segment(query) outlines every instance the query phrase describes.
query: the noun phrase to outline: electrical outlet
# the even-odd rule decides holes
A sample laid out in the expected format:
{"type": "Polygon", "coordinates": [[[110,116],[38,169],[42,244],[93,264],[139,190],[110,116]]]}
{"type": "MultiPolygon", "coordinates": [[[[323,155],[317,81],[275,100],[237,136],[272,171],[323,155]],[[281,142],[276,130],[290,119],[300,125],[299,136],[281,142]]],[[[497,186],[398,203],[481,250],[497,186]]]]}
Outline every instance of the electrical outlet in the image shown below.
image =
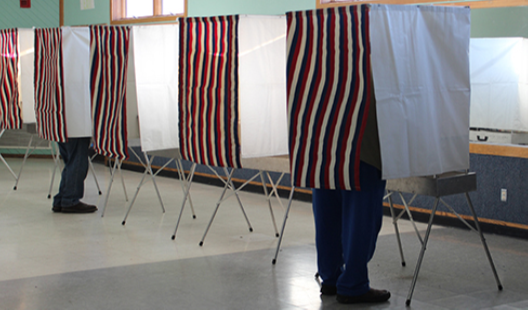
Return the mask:
{"type": "Polygon", "coordinates": [[[501,189],[501,200],[502,202],[506,202],[507,200],[507,189],[501,189]]]}

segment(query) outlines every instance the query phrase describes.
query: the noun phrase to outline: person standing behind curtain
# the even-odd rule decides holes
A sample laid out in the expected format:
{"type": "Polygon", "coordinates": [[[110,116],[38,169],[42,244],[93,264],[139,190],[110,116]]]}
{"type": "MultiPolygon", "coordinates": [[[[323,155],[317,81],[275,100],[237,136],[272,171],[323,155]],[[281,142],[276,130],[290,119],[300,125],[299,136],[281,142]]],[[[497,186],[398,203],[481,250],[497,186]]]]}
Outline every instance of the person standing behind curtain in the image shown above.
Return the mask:
{"type": "Polygon", "coordinates": [[[84,195],[84,182],[88,172],[89,164],[88,153],[91,142],[91,137],[82,137],[78,138],[69,138],[67,142],[62,143],[58,143],[60,153],[65,165],[61,175],[61,179],[58,193],[54,196],[52,210],[53,212],[72,213],[92,213],[98,210],[96,206],[87,204],[80,201],[84,195]]]}
{"type": "Polygon", "coordinates": [[[381,161],[376,116],[375,100],[370,105],[366,128],[361,145],[360,180],[361,191],[312,189],[312,199],[315,224],[318,273],[322,281],[321,290],[321,295],[335,295],[338,302],[346,304],[359,303],[386,302],[390,297],[390,291],[371,288],[368,273],[367,265],[374,253],[377,239],[382,224],[383,208],[383,198],[386,181],[381,179],[381,161]]]}

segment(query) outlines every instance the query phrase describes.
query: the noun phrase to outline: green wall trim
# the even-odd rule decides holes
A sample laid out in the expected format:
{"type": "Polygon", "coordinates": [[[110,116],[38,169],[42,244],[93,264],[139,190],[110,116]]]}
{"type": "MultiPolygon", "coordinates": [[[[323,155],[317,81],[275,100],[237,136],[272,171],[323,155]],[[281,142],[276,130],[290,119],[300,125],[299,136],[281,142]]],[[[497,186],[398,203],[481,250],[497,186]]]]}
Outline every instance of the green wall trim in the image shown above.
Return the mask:
{"type": "Polygon", "coordinates": [[[64,0],[64,26],[79,26],[83,25],[106,24],[110,23],[110,0],[94,0],[94,8],[86,10],[81,10],[80,1],[64,0]]]}
{"type": "Polygon", "coordinates": [[[188,0],[188,17],[205,16],[215,16],[241,14],[266,15],[282,15],[289,11],[307,10],[316,9],[316,0],[268,0],[264,1],[260,0],[188,0]]]}
{"type": "Polygon", "coordinates": [[[19,0],[0,0],[0,29],[15,28],[26,28],[39,27],[43,28],[50,27],[58,27],[60,23],[60,4],[59,0],[37,0],[31,1],[31,8],[20,8],[20,4],[19,0]]]}
{"type": "Polygon", "coordinates": [[[528,29],[526,26],[528,23],[528,6],[520,6],[518,7],[492,8],[471,10],[471,37],[479,38],[486,37],[528,37],[528,29]]]}

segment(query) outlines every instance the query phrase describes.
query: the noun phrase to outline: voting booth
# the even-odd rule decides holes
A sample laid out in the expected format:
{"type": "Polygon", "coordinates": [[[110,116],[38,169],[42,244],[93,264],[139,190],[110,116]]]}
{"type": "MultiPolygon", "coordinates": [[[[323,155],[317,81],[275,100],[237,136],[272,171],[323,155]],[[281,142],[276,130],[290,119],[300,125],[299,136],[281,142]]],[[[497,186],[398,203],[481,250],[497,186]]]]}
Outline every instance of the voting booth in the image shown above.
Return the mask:
{"type": "Polygon", "coordinates": [[[467,23],[463,29],[469,29],[469,8],[462,14],[461,9],[427,6],[389,6],[374,5],[341,8],[291,14],[292,26],[289,50],[289,104],[292,177],[298,186],[333,189],[360,189],[359,184],[354,184],[359,160],[358,154],[370,101],[370,90],[374,88],[381,153],[383,179],[431,175],[469,168],[469,139],[467,135],[469,124],[469,103],[470,93],[468,51],[469,35],[467,31],[454,31],[457,24],[467,23]],[[402,21],[404,15],[413,21],[414,30],[402,21]],[[327,47],[314,40],[321,37],[329,39],[327,47]],[[444,25],[437,20],[444,17],[450,22],[444,25]],[[310,29],[307,22],[317,23],[315,30],[310,29]],[[433,23],[439,30],[431,30],[427,23],[433,23]],[[393,42],[397,38],[398,46],[393,42]]]}
{"type": "Polygon", "coordinates": [[[469,174],[469,116],[470,94],[469,45],[470,22],[469,8],[407,5],[382,5],[372,4],[288,13],[288,107],[291,168],[294,185],[325,189],[360,190],[359,165],[362,143],[366,136],[366,122],[371,105],[376,104],[382,177],[386,181],[390,206],[401,251],[397,220],[401,215],[395,215],[391,197],[393,193],[409,192],[435,197],[435,202],[425,237],[422,241],[422,248],[407,300],[409,305],[420,268],[437,206],[443,195],[465,193],[479,233],[499,288],[502,288],[467,192],[476,189],[476,177],[469,174]],[[442,190],[422,190],[433,186],[441,180],[442,190]],[[466,186],[455,186],[460,182],[472,183],[466,186]],[[403,186],[412,181],[415,186],[403,186]]]}
{"type": "MultiPolygon", "coordinates": [[[[129,142],[139,138],[139,127],[136,121],[138,113],[133,70],[133,55],[130,51],[131,32],[130,27],[116,26],[89,26],[90,39],[89,70],[89,80],[94,149],[96,153],[114,160],[110,178],[101,216],[104,215],[115,175],[119,170],[123,160],[129,158],[129,142]]],[[[126,201],[129,198],[122,178],[123,189],[126,201]]]]}
{"type": "MultiPolygon", "coordinates": [[[[23,85],[24,110],[29,115],[32,107],[36,128],[36,132],[40,138],[55,142],[65,142],[68,138],[85,137],[93,137],[93,145],[96,153],[116,159],[108,191],[109,194],[115,170],[122,160],[128,157],[127,148],[127,141],[139,136],[139,131],[134,123],[127,123],[127,117],[137,117],[137,105],[133,96],[134,92],[127,92],[128,36],[128,27],[118,27],[92,26],[90,27],[72,27],[33,29],[24,33],[24,43],[29,51],[33,47],[34,53],[27,60],[21,63],[23,71],[22,79],[23,85]],[[29,100],[33,94],[34,102],[29,100]]],[[[58,157],[54,157],[57,166],[58,157]]]]}
{"type": "MultiPolygon", "coordinates": [[[[0,79],[0,139],[6,130],[21,130],[27,124],[35,124],[35,114],[33,108],[33,83],[32,79],[33,75],[33,31],[30,29],[14,29],[5,29],[0,31],[0,48],[1,52],[0,61],[1,74],[0,79]]],[[[16,181],[14,188],[16,190],[21,171],[17,175],[5,160],[0,153],[0,158],[16,181]]]]}
{"type": "Polygon", "coordinates": [[[0,125],[2,130],[9,129],[20,129],[22,125],[22,112],[20,104],[19,81],[19,60],[20,54],[18,40],[19,42],[18,28],[0,30],[0,49],[1,53],[0,62],[1,73],[0,78],[0,125]]]}
{"type": "MultiPolygon", "coordinates": [[[[238,190],[256,178],[260,176],[267,199],[269,200],[263,170],[288,173],[287,145],[285,68],[286,22],[284,17],[276,16],[233,16],[185,18],[180,20],[179,73],[179,124],[180,148],[183,159],[210,167],[221,167],[227,175],[225,186],[209,224],[200,243],[201,246],[221,202],[227,198],[226,192],[229,188],[235,196],[238,190]],[[260,171],[236,189],[232,180],[234,169],[252,168],[260,171]]],[[[252,229],[241,203],[239,202],[250,230],[252,229]]],[[[271,180],[272,187],[276,193],[276,184],[271,180]]],[[[270,212],[274,221],[270,203],[270,212]]],[[[176,227],[175,234],[179,224],[179,218],[176,227]]]]}
{"type": "Polygon", "coordinates": [[[469,172],[469,124],[470,84],[469,39],[470,27],[469,8],[418,6],[372,6],[372,26],[371,32],[374,84],[378,110],[378,121],[383,171],[383,177],[387,179],[388,197],[403,265],[404,260],[396,221],[403,212],[410,214],[407,202],[401,193],[427,196],[435,199],[424,238],[417,232],[422,245],[407,298],[406,305],[410,304],[427,245],[435,214],[440,204],[454,214],[469,228],[479,235],[498,288],[503,289],[486,242],[483,236],[476,213],[468,193],[476,189],[476,174],[469,172]],[[464,220],[441,197],[463,193],[474,222],[473,226],[464,220]],[[405,208],[399,216],[395,215],[392,199],[394,193],[399,193],[405,208]],[[383,57],[383,62],[375,62],[375,56],[383,57]],[[391,73],[387,76],[387,66],[391,73]]]}
{"type": "MultiPolygon", "coordinates": [[[[169,158],[163,167],[175,159],[183,183],[184,197],[179,218],[173,235],[174,239],[189,192],[196,165],[202,164],[208,167],[219,179],[224,180],[213,167],[226,168],[225,190],[230,189],[237,197],[237,191],[260,175],[266,196],[269,201],[264,174],[265,169],[288,174],[287,141],[285,83],[285,18],[278,16],[234,16],[227,18],[212,18],[188,19],[192,25],[187,28],[183,42],[180,26],[186,22],[175,25],[132,26],[132,49],[137,100],[141,151],[147,154],[169,158]],[[236,189],[230,179],[227,168],[243,168],[260,170],[249,181],[236,189]],[[204,29],[223,34],[214,40],[197,32],[204,29]],[[190,65],[182,61],[180,55],[182,50],[195,56],[190,65]],[[186,177],[183,173],[182,158],[192,163],[190,174],[186,177]],[[231,56],[229,64],[223,63],[222,48],[231,56]],[[223,85],[225,70],[229,70],[229,86],[223,85]],[[216,93],[211,89],[222,89],[223,94],[216,93]],[[226,147],[222,141],[234,144],[226,147]],[[230,23],[230,28],[220,28],[230,23]],[[188,102],[187,106],[182,106],[181,102],[188,102]],[[224,38],[230,38],[227,45],[224,38]],[[232,97],[228,101],[224,95],[232,97]]],[[[153,175],[150,165],[151,159],[139,159],[146,166],[144,177],[148,174],[153,175]]],[[[124,225],[139,189],[143,183],[143,178],[123,220],[124,225]]],[[[227,198],[224,191],[217,206],[227,198]]],[[[276,194],[276,184],[268,177],[276,194]]],[[[248,226],[252,230],[249,220],[245,215],[248,226]]],[[[237,198],[245,216],[243,206],[237,198]]]]}
{"type": "MultiPolygon", "coordinates": [[[[132,42],[130,46],[133,57],[132,81],[134,85],[137,98],[137,121],[139,125],[139,139],[135,140],[131,146],[140,146],[143,156],[138,155],[132,147],[131,150],[145,169],[142,178],[132,199],[122,223],[124,226],[141,187],[146,183],[146,176],[150,176],[158,196],[163,212],[166,212],[154,177],[172,162],[176,164],[183,191],[187,192],[190,183],[184,173],[179,146],[178,111],[178,67],[179,25],[175,25],[159,25],[139,26],[131,27],[132,42]],[[151,165],[157,155],[168,159],[163,166],[154,173],[151,165]]],[[[189,199],[191,210],[195,218],[194,207],[189,199]]]]}
{"type": "MultiPolygon", "coordinates": [[[[19,98],[19,69],[18,62],[20,55],[19,56],[18,42],[19,38],[17,29],[0,30],[0,49],[1,53],[0,58],[0,139],[7,129],[20,129],[22,126],[22,113],[19,98]]],[[[16,180],[17,176],[0,153],[0,159],[8,169],[16,180]]]]}
{"type": "MultiPolygon", "coordinates": [[[[20,28],[3,30],[0,41],[2,48],[3,75],[2,80],[2,107],[0,113],[2,116],[0,137],[4,134],[5,130],[23,130],[30,134],[30,139],[21,165],[18,174],[14,173],[2,156],[0,158],[6,166],[15,179],[15,184],[13,188],[16,191],[26,160],[31,154],[43,141],[33,143],[37,135],[36,120],[34,82],[35,62],[35,44],[34,29],[29,29],[20,28]]],[[[58,150],[50,140],[46,148],[49,148],[54,159],[56,168],[58,164],[58,150]]],[[[53,173],[51,179],[48,199],[51,194],[55,173],[53,173]]]]}

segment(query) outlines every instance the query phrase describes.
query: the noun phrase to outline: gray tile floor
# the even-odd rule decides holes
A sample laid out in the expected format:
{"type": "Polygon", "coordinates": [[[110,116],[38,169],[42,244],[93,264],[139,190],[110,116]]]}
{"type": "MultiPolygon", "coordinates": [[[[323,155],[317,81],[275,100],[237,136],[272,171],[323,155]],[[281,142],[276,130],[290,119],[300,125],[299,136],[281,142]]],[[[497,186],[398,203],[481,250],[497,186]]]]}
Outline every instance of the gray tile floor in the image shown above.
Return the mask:
{"type": "MultiPolygon", "coordinates": [[[[373,287],[390,289],[392,297],[388,303],[373,305],[340,305],[331,297],[320,297],[316,278],[313,222],[310,203],[295,201],[290,214],[277,264],[271,265],[277,242],[264,195],[242,192],[240,196],[254,231],[250,233],[235,199],[230,198],[221,205],[203,246],[198,246],[222,189],[194,183],[190,189],[197,219],[192,218],[190,209],[186,207],[175,240],[171,240],[178,216],[183,195],[178,180],[160,177],[156,180],[167,211],[163,213],[151,182],[143,186],[125,226],[121,225],[128,206],[120,179],[114,180],[104,218],[101,211],[109,180],[109,170],[101,164],[95,164],[96,175],[104,194],[99,196],[92,176],[87,177],[85,201],[99,206],[100,210],[94,214],[76,215],[51,213],[51,202],[47,196],[54,164],[50,159],[30,158],[25,167],[17,191],[12,190],[15,180],[0,161],[0,309],[318,309],[528,309],[528,241],[493,235],[485,235],[504,288],[503,292],[498,290],[478,236],[470,231],[441,227],[434,227],[410,307],[405,304],[421,244],[408,221],[399,221],[407,266],[402,268],[391,219],[385,218],[376,253],[369,267],[373,287]]],[[[122,171],[124,183],[130,200],[141,178],[141,173],[122,171]]],[[[278,226],[282,223],[284,210],[273,200],[278,226]]],[[[16,172],[20,168],[21,158],[6,158],[16,172]]],[[[423,234],[426,225],[418,224],[423,234]]],[[[53,192],[57,189],[58,181],[56,177],[53,192]]]]}

